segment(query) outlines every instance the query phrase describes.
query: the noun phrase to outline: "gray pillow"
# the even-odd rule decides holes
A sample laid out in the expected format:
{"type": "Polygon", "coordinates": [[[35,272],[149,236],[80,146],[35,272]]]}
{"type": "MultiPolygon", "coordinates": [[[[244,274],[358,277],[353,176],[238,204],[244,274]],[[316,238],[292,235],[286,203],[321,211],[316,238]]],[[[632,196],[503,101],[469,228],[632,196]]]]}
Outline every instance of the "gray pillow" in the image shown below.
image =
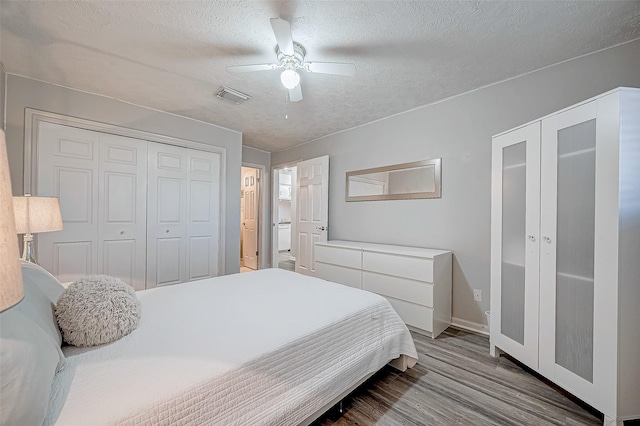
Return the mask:
{"type": "Polygon", "coordinates": [[[103,275],[98,275],[84,278],[73,283],[65,290],[58,300],[55,313],[65,342],[75,346],[93,346],[108,343],[117,340],[133,331],[137,327],[140,316],[140,304],[132,287],[117,278],[103,275]]]}
{"type": "Polygon", "coordinates": [[[60,347],[61,343],[61,336],[55,323],[53,314],[54,306],[53,300],[63,291],[63,287],[53,276],[37,265],[24,262],[22,266],[24,289],[24,299],[15,306],[0,314],[0,425],[40,425],[45,418],[52,382],[57,371],[63,367],[65,359],[60,347]]]}

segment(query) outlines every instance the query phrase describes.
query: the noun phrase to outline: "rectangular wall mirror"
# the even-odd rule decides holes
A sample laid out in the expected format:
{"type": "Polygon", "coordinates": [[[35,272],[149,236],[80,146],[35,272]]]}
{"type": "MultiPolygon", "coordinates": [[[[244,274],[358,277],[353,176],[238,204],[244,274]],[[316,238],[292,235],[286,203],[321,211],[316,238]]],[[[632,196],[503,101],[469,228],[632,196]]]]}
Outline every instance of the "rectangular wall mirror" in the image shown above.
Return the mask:
{"type": "Polygon", "coordinates": [[[414,162],[348,172],[346,176],[346,201],[365,201],[410,199],[441,198],[441,158],[414,162]]]}

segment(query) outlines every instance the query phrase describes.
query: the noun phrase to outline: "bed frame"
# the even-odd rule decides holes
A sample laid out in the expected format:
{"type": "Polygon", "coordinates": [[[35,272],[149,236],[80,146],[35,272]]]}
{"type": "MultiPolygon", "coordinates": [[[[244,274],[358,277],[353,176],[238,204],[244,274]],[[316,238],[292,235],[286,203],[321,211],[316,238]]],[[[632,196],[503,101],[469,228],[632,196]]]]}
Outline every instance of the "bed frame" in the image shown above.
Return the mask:
{"type": "MultiPolygon", "coordinates": [[[[301,422],[298,426],[308,426],[324,414],[348,395],[378,372],[372,372],[362,378],[352,386],[343,392],[331,401],[301,422]]],[[[408,367],[408,358],[405,354],[388,362],[388,365],[402,372],[406,371],[408,367]]]]}

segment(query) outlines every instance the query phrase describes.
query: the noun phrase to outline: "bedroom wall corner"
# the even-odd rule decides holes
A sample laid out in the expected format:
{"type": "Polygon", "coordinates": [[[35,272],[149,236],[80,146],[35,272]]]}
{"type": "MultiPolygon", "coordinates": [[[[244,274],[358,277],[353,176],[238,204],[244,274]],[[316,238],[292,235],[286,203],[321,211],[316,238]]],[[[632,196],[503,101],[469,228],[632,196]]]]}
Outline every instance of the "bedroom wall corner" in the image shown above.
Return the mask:
{"type": "Polygon", "coordinates": [[[261,196],[262,202],[260,230],[260,235],[261,243],[259,251],[262,254],[259,256],[260,262],[260,270],[271,267],[271,195],[271,153],[269,152],[242,145],[242,165],[249,166],[264,166],[265,173],[262,177],[262,191],[261,196]]]}
{"type": "Polygon", "coordinates": [[[349,240],[453,250],[453,316],[460,325],[488,324],[484,313],[490,309],[490,272],[491,137],[496,134],[620,86],[640,87],[640,39],[557,64],[514,78],[358,127],[272,154],[272,164],[279,164],[326,155],[330,157],[329,239],[349,240]],[[442,157],[442,199],[359,202],[345,202],[345,175],[348,171],[433,158],[442,157]],[[482,289],[482,302],[474,302],[473,289],[482,289]]]}
{"type": "Polygon", "coordinates": [[[226,181],[224,205],[225,213],[225,227],[223,231],[225,240],[225,274],[239,272],[239,257],[231,254],[239,253],[240,201],[238,194],[242,156],[242,133],[207,123],[168,113],[132,104],[111,98],[23,77],[8,73],[6,79],[6,135],[13,194],[23,194],[25,107],[114,125],[226,148],[225,177],[226,181]]]}

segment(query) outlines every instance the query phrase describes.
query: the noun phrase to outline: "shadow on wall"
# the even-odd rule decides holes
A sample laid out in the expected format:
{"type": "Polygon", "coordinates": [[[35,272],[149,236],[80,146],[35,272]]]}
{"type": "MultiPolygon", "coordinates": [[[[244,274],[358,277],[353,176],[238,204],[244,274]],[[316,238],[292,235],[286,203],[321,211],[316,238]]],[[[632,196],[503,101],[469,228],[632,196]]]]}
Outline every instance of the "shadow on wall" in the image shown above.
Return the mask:
{"type": "MultiPolygon", "coordinates": [[[[485,315],[480,303],[473,300],[473,289],[462,269],[457,257],[453,251],[452,254],[452,300],[456,300],[456,311],[465,313],[464,318],[483,318],[481,325],[487,325],[485,315]],[[461,307],[460,305],[460,301],[466,301],[461,307]]],[[[462,317],[452,310],[452,317],[457,318],[462,317]]],[[[489,294],[483,294],[483,300],[488,300],[489,294]]],[[[452,302],[452,309],[454,307],[452,302]]]]}

